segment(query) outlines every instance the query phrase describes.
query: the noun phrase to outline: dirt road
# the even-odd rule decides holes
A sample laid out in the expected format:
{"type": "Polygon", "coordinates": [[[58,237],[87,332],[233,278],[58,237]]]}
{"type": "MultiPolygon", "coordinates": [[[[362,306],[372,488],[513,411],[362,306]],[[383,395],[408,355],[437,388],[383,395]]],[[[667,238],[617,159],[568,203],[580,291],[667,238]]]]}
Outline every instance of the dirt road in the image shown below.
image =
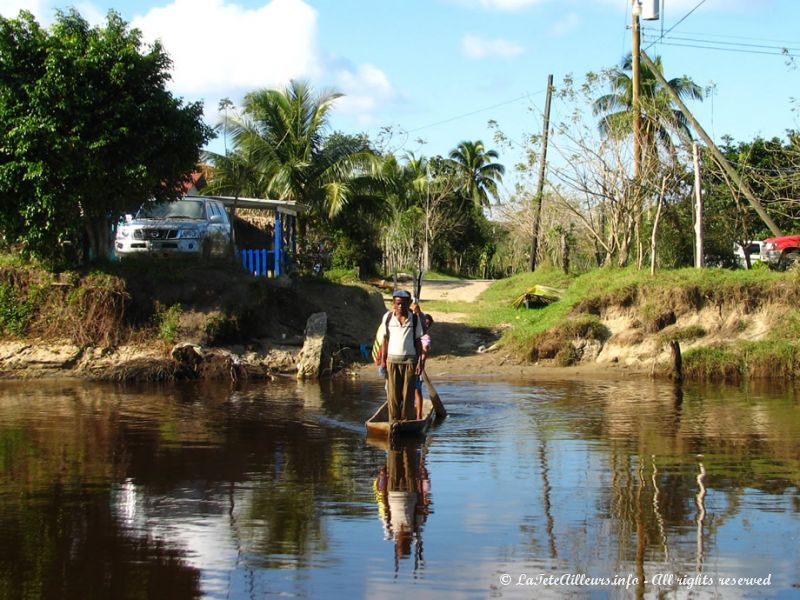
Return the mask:
{"type": "Polygon", "coordinates": [[[423,303],[427,300],[442,300],[453,301],[474,302],[480,294],[490,286],[493,282],[492,280],[434,280],[432,281],[423,281],[421,293],[421,302],[423,303]]]}
{"type": "MultiPolygon", "coordinates": [[[[519,378],[527,380],[533,377],[574,380],[583,377],[612,377],[641,376],[643,370],[629,367],[611,369],[606,366],[587,365],[566,368],[544,367],[528,363],[523,357],[513,356],[503,349],[497,349],[495,343],[500,338],[502,326],[495,329],[476,327],[465,322],[467,315],[461,313],[426,310],[426,301],[439,300],[458,302],[475,302],[480,294],[491,285],[493,281],[481,280],[460,280],[440,281],[423,281],[420,303],[423,311],[428,312],[434,317],[435,324],[431,331],[433,350],[427,370],[434,380],[441,379],[487,378],[514,379],[519,378]]],[[[372,368],[363,370],[366,376],[375,376],[372,368]]],[[[384,296],[388,307],[391,299],[388,294],[384,296]]]]}
{"type": "MultiPolygon", "coordinates": [[[[470,326],[464,323],[466,315],[462,313],[434,311],[426,308],[426,301],[440,300],[452,302],[474,302],[480,294],[492,284],[492,280],[434,280],[422,282],[420,304],[424,312],[431,314],[435,324],[431,333],[434,341],[433,356],[472,356],[482,347],[487,347],[494,343],[499,337],[497,333],[488,329],[470,326]]],[[[387,293],[385,297],[388,306],[391,300],[387,293]]],[[[410,284],[403,287],[410,290],[410,284]]]]}

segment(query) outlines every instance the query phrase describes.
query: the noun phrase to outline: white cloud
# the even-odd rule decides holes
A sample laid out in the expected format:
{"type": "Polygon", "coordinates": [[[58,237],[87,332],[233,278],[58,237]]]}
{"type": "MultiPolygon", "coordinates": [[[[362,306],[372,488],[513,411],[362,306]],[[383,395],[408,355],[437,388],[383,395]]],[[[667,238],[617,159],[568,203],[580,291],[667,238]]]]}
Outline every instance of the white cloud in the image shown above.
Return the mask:
{"type": "Polygon", "coordinates": [[[343,113],[355,115],[359,124],[363,126],[370,126],[375,124],[374,112],[379,108],[397,97],[397,93],[386,74],[380,69],[370,64],[364,64],[355,69],[343,68],[335,73],[336,85],[337,89],[345,95],[337,101],[336,108],[343,113]]]}
{"type": "Polygon", "coordinates": [[[319,71],[316,44],[317,12],[302,0],[273,0],[257,9],[246,9],[224,0],[175,0],[167,6],[152,9],[143,16],[133,19],[132,26],[140,28],[146,40],[160,39],[173,62],[173,81],[171,87],[179,94],[194,96],[231,96],[263,87],[282,87],[292,78],[310,78],[319,71]]]}
{"type": "Polygon", "coordinates": [[[78,3],[74,5],[77,10],[91,26],[103,26],[106,22],[107,11],[105,12],[90,3],[78,3]]]}
{"type": "Polygon", "coordinates": [[[473,34],[466,34],[462,39],[462,51],[466,57],[474,59],[481,59],[491,57],[497,57],[508,58],[520,55],[524,52],[524,47],[520,45],[501,38],[489,40],[473,34]]]}
{"type": "Polygon", "coordinates": [[[561,37],[574,30],[580,23],[580,19],[576,13],[569,13],[567,16],[553,24],[550,28],[551,34],[557,37],[561,37]]]}
{"type": "MultiPolygon", "coordinates": [[[[346,95],[337,102],[337,111],[354,115],[361,124],[372,125],[375,110],[399,97],[384,70],[370,64],[353,66],[345,62],[337,64],[322,58],[317,45],[317,12],[305,0],[265,0],[262,6],[250,9],[243,8],[233,0],[172,0],[169,4],[149,9],[146,13],[130,20],[130,25],[141,30],[146,43],[160,40],[173,62],[170,90],[191,100],[204,99],[206,116],[212,123],[217,117],[217,100],[227,96],[238,103],[245,93],[261,88],[283,88],[290,79],[306,79],[318,90],[330,84],[346,95]]],[[[0,0],[0,15],[15,18],[20,9],[30,10],[42,24],[52,23],[59,0],[0,0]]],[[[103,25],[106,13],[87,1],[74,3],[77,9],[92,25],[103,25]]]]}
{"type": "Polygon", "coordinates": [[[0,15],[6,18],[16,18],[21,10],[26,10],[32,13],[40,23],[49,23],[53,21],[54,12],[51,1],[47,0],[0,0],[0,15]]]}

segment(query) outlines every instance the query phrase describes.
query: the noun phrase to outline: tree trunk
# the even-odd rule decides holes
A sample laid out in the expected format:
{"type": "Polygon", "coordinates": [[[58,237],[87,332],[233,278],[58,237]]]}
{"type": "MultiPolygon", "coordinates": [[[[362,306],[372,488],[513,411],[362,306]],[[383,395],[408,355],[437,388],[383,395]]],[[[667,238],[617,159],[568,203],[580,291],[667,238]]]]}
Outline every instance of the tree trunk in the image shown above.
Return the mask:
{"type": "Polygon", "coordinates": [[[88,245],[87,250],[82,258],[82,262],[88,262],[101,259],[109,259],[111,252],[111,226],[107,218],[103,217],[95,217],[84,222],[84,232],[88,245]]]}
{"type": "Polygon", "coordinates": [[[656,214],[654,219],[651,237],[651,246],[650,250],[651,254],[651,276],[655,276],[657,252],[657,231],[661,214],[663,203],[663,198],[666,189],[667,177],[665,176],[662,181],[661,191],[657,199],[657,207],[656,214]]]}

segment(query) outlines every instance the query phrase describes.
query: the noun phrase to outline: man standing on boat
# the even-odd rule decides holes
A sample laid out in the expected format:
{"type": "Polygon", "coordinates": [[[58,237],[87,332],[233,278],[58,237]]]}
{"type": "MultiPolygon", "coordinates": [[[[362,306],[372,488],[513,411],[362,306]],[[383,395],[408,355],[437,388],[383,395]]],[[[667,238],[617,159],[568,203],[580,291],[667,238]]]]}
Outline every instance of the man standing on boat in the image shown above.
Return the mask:
{"type": "Polygon", "coordinates": [[[421,376],[424,366],[424,359],[420,341],[423,334],[422,322],[410,311],[411,296],[406,290],[397,290],[393,293],[392,309],[384,315],[383,321],[385,333],[382,346],[381,359],[387,374],[387,387],[389,422],[416,419],[414,397],[416,376],[421,376]]]}

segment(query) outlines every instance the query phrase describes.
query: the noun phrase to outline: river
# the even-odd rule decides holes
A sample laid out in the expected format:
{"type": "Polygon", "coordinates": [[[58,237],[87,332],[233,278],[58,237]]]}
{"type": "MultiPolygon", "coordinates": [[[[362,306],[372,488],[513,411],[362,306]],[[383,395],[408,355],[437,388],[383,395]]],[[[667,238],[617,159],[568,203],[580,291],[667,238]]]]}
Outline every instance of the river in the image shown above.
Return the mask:
{"type": "Polygon", "coordinates": [[[800,596],[800,402],[794,387],[676,386],[647,380],[536,381],[436,382],[450,415],[423,442],[387,446],[366,441],[363,422],[375,409],[382,390],[377,381],[351,380],[315,385],[288,381],[231,386],[202,384],[121,386],[80,382],[7,382],[0,385],[0,598],[168,598],[409,598],[792,598],[800,596]]]}

